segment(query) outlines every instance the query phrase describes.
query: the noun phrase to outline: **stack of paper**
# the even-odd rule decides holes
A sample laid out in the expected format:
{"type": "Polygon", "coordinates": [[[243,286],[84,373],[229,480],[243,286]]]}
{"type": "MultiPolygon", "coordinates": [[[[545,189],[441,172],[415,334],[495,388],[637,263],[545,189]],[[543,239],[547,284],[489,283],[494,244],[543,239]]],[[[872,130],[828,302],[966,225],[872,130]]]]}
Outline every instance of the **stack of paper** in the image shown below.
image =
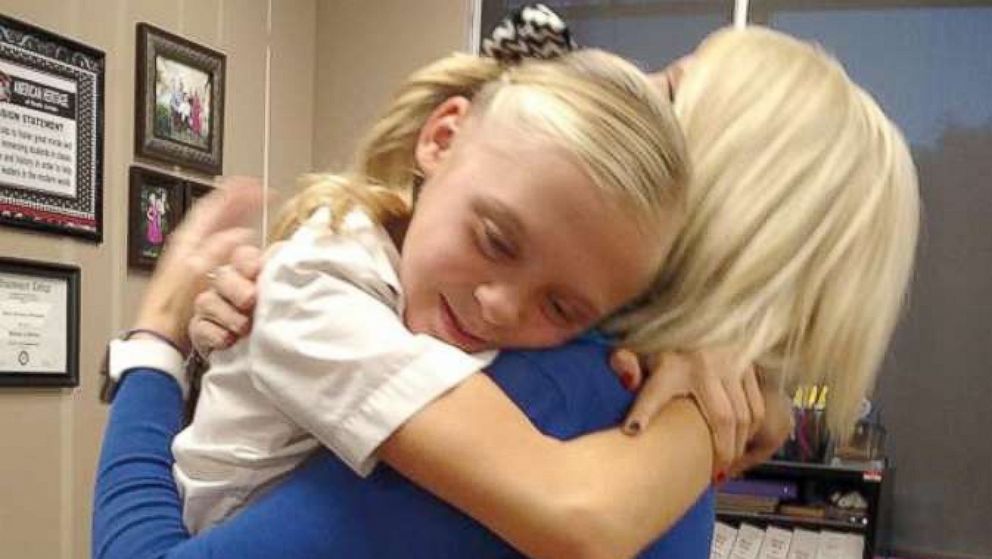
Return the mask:
{"type": "Polygon", "coordinates": [[[716,522],[714,529],[713,538],[711,549],[710,559],[729,559],[737,537],[737,529],[721,522],[716,522]]]}
{"type": "Polygon", "coordinates": [[[820,542],[820,533],[818,532],[796,528],[794,532],[787,559],[817,559],[817,555],[820,542]]]}
{"type": "Polygon", "coordinates": [[[759,528],[746,524],[742,524],[738,530],[737,538],[729,559],[757,559],[760,550],[765,536],[765,531],[759,528]]]}
{"type": "Polygon", "coordinates": [[[770,525],[766,530],[744,523],[737,528],[723,522],[716,522],[711,549],[710,559],[863,559],[865,542],[863,535],[830,531],[815,531],[798,528],[792,531],[770,525]]]}
{"type": "Polygon", "coordinates": [[[828,531],[825,530],[820,533],[820,542],[816,559],[859,559],[863,557],[864,547],[864,539],[860,535],[828,531]]]}
{"type": "Polygon", "coordinates": [[[792,538],[792,532],[787,530],[772,526],[768,526],[764,540],[758,559],[787,559],[788,554],[792,538]]]}

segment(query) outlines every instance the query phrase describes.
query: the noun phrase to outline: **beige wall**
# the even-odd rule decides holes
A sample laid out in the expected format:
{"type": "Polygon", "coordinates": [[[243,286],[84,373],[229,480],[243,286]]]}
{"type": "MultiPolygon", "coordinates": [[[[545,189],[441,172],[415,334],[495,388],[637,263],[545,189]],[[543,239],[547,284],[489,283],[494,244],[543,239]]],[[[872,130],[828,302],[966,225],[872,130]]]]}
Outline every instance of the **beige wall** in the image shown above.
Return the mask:
{"type": "Polygon", "coordinates": [[[387,101],[395,86],[414,69],[439,57],[468,47],[473,1],[465,0],[318,0],[317,15],[318,22],[313,140],[315,170],[338,169],[348,161],[360,131],[365,130],[387,101]]]}
{"type": "Polygon", "coordinates": [[[107,54],[104,177],[104,242],[98,245],[55,235],[42,235],[7,227],[0,228],[0,253],[4,255],[75,264],[82,269],[80,386],[73,390],[28,390],[0,389],[0,557],[24,559],[88,558],[92,481],[107,409],[97,403],[97,371],[106,339],[127,326],[146,280],[144,276],[129,273],[126,266],[126,210],[127,166],[132,162],[135,24],[142,20],[228,53],[224,164],[225,173],[261,176],[267,168],[272,184],[286,184],[311,166],[316,0],[273,0],[271,18],[267,0],[0,0],[0,12],[101,49],[107,54]],[[271,50],[271,116],[267,144],[265,132],[266,50],[271,50]]]}

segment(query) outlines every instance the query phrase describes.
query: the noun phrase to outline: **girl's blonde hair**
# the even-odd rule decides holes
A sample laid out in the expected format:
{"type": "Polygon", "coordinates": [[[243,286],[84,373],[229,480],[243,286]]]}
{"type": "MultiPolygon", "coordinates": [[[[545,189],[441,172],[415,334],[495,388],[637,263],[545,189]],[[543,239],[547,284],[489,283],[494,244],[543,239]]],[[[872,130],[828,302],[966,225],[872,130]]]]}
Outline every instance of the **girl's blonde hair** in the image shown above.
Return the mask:
{"type": "Polygon", "coordinates": [[[897,320],[911,274],[918,231],[919,197],[915,171],[905,140],[869,95],[850,80],[838,63],[817,48],[780,33],[760,28],[720,31],[704,42],[679,86],[675,106],[694,169],[686,197],[686,225],[671,252],[657,289],[643,306],[617,319],[613,326],[626,333],[631,346],[643,352],[729,345],[743,348],[742,362],[754,362],[789,389],[800,383],[830,386],[827,417],[830,430],[841,439],[850,433],[861,399],[869,392],[897,320]]]}
{"type": "Polygon", "coordinates": [[[472,100],[471,117],[489,119],[533,137],[543,138],[568,151],[606,196],[632,212],[632,217],[648,229],[673,213],[665,210],[681,206],[681,185],[687,175],[683,140],[671,107],[643,73],[619,57],[591,49],[572,53],[551,61],[528,60],[516,66],[502,67],[490,58],[459,54],[446,57],[417,71],[406,80],[383,115],[360,144],[349,173],[342,175],[311,175],[302,192],[286,205],[274,235],[284,239],[318,207],[329,205],[337,218],[357,203],[381,223],[410,215],[412,191],[418,175],[414,153],[420,130],[434,110],[446,99],[460,96],[472,100]]]}

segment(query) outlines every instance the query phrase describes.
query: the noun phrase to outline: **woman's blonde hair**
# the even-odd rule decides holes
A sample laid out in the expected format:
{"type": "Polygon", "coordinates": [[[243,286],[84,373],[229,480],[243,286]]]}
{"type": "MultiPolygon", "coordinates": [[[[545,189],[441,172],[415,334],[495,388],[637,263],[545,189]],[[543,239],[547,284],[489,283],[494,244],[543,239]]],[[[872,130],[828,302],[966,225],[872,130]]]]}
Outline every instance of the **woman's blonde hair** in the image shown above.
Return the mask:
{"type": "Polygon", "coordinates": [[[657,288],[644,305],[616,320],[612,326],[627,334],[627,342],[640,352],[732,345],[743,348],[742,362],[754,362],[789,389],[800,383],[829,385],[828,426],[841,439],[850,433],[861,399],[869,392],[897,320],[911,274],[918,231],[919,197],[915,171],[906,142],[870,96],[850,80],[840,65],[821,50],[783,34],[760,28],[721,31],[704,41],[679,86],[675,106],[694,170],[686,194],[686,225],[673,248],[657,288]]]}
{"type": "Polygon", "coordinates": [[[502,67],[490,58],[459,54],[446,57],[417,71],[408,78],[383,114],[360,144],[349,173],[342,175],[312,175],[302,192],[287,204],[274,234],[278,239],[287,236],[319,206],[329,206],[338,218],[357,203],[381,223],[410,215],[411,193],[418,176],[414,150],[421,129],[434,110],[446,99],[459,96],[471,99],[470,117],[496,121],[531,137],[540,137],[569,152],[606,196],[630,211],[639,224],[651,225],[673,216],[667,209],[681,206],[681,185],[687,175],[683,141],[671,107],[643,73],[619,57],[591,49],[572,53],[551,61],[528,60],[516,66],[502,67]]]}

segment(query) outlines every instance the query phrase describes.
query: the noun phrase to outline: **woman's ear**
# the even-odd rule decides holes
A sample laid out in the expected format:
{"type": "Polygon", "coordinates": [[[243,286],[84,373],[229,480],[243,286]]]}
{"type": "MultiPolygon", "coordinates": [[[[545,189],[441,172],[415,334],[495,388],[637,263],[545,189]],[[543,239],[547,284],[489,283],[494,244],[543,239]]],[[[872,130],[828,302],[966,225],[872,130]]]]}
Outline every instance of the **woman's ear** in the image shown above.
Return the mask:
{"type": "Polygon", "coordinates": [[[415,158],[418,168],[423,174],[425,178],[431,177],[450,153],[455,138],[462,126],[471,106],[471,101],[464,97],[459,96],[449,98],[436,107],[426,121],[420,131],[415,149],[415,158]]]}

